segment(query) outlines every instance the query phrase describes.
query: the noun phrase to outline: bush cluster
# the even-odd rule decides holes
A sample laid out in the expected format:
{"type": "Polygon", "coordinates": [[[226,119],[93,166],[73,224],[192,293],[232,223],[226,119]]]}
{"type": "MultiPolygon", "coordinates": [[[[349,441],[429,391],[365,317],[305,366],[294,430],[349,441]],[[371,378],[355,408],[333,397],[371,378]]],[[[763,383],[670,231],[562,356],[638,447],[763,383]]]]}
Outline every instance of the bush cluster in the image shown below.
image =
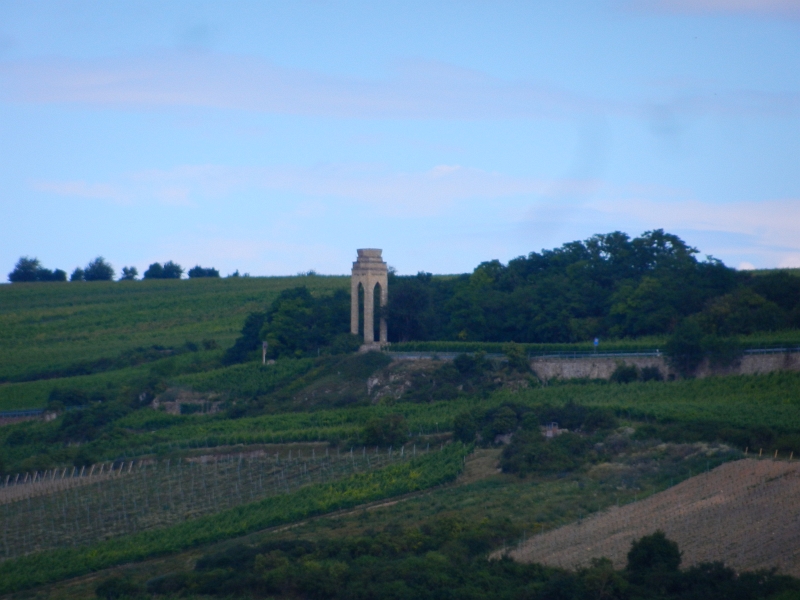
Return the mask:
{"type": "MultiPolygon", "coordinates": [[[[738,573],[719,563],[703,563],[681,571],[679,547],[660,531],[633,541],[625,569],[615,570],[609,559],[594,559],[589,566],[573,571],[516,562],[509,559],[486,560],[488,551],[516,534],[507,521],[487,519],[478,523],[449,518],[445,518],[408,529],[391,523],[379,532],[318,541],[284,539],[255,546],[236,545],[224,551],[202,557],[191,571],[177,572],[153,579],[135,593],[160,596],[263,597],[364,600],[378,598],[412,598],[426,600],[449,598],[516,598],[580,600],[602,598],[631,599],[670,599],[688,598],[753,600],[770,597],[792,597],[800,591],[800,580],[770,572],[738,573]]],[[[98,594],[130,590],[129,584],[111,579],[98,585],[98,594]]]]}

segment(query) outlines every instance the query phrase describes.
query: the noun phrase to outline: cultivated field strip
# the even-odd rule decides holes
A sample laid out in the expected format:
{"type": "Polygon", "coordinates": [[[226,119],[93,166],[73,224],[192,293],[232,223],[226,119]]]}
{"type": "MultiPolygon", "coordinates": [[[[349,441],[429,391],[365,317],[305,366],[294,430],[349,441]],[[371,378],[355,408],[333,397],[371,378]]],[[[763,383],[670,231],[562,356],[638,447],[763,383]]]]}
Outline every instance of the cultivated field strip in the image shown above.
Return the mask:
{"type": "Polygon", "coordinates": [[[268,454],[263,450],[223,455],[209,455],[185,459],[121,461],[87,468],[64,471],[27,474],[27,481],[16,478],[0,489],[0,561],[51,548],[83,545],[125,534],[167,526],[171,524],[280,494],[288,493],[306,484],[332,481],[356,473],[372,470],[418,455],[416,446],[398,451],[374,448],[359,448],[347,452],[329,451],[290,455],[268,454]]]}
{"type": "Polygon", "coordinates": [[[591,558],[605,556],[612,560],[616,568],[625,567],[627,554],[634,540],[660,529],[671,539],[677,542],[683,554],[683,568],[702,562],[721,561],[738,570],[752,570],[776,567],[783,573],[800,577],[800,462],[745,459],[724,464],[707,473],[693,477],[667,490],[626,506],[612,508],[582,521],[535,536],[508,554],[514,559],[570,568],[588,566],[591,558]]]}

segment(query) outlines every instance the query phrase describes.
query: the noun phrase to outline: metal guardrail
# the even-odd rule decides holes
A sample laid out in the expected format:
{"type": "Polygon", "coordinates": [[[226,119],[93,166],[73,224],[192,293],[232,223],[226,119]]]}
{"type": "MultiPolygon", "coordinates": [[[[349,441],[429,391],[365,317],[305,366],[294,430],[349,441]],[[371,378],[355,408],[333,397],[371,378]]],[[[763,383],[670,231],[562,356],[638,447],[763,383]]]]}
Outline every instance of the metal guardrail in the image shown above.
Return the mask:
{"type": "MultiPolygon", "coordinates": [[[[565,359],[598,358],[647,357],[662,357],[666,355],[659,349],[631,352],[589,351],[528,353],[527,357],[532,360],[539,359],[565,359]]],[[[425,351],[411,352],[401,352],[385,351],[390,357],[401,360],[432,359],[452,360],[461,354],[475,354],[475,352],[429,352],[425,351]]],[[[744,354],[763,354],[800,353],[800,347],[785,347],[783,348],[754,348],[742,350],[744,354]]],[[[500,353],[484,353],[485,357],[492,359],[505,359],[505,355],[500,353]]]]}
{"type": "Polygon", "coordinates": [[[24,409],[26,410],[4,411],[0,411],[0,419],[11,418],[16,418],[41,415],[44,411],[44,409],[24,409]]]}
{"type": "MultiPolygon", "coordinates": [[[[663,356],[663,353],[657,350],[652,351],[634,352],[594,352],[590,351],[582,352],[560,352],[539,354],[537,353],[530,353],[526,356],[530,359],[552,358],[563,359],[588,358],[597,357],[597,358],[630,357],[636,356],[645,357],[654,357],[663,356]]],[[[386,351],[386,354],[395,359],[409,359],[407,360],[438,358],[444,360],[452,360],[462,354],[476,354],[472,352],[400,352],[386,351]]],[[[501,353],[484,353],[485,358],[494,359],[505,360],[506,356],[501,353]]]]}
{"type": "Polygon", "coordinates": [[[800,347],[794,347],[792,348],[786,347],[782,348],[761,348],[745,349],[743,352],[746,354],[762,354],[785,353],[800,353],[800,347]]]}

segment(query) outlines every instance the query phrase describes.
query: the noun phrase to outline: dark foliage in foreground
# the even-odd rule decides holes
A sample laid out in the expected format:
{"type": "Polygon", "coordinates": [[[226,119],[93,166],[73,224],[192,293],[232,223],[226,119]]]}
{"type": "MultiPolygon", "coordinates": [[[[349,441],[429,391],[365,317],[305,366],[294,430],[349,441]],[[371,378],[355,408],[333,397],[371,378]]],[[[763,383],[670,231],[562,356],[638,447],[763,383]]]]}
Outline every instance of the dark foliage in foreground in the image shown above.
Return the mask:
{"type": "MultiPolygon", "coordinates": [[[[292,597],[355,600],[381,598],[437,599],[452,598],[610,599],[701,598],[705,600],[771,598],[800,592],[800,581],[771,572],[737,573],[720,563],[701,564],[685,570],[679,570],[680,556],[677,546],[658,531],[633,543],[625,570],[615,570],[609,559],[595,559],[589,567],[574,572],[535,564],[520,564],[508,559],[487,560],[487,553],[517,533],[506,521],[468,522],[446,518],[408,530],[389,523],[383,531],[344,539],[277,541],[254,547],[238,545],[223,552],[202,557],[192,571],[174,573],[148,581],[145,592],[156,595],[201,594],[219,597],[292,597]]],[[[130,589],[123,581],[107,582],[97,589],[99,595],[130,589]]]]}

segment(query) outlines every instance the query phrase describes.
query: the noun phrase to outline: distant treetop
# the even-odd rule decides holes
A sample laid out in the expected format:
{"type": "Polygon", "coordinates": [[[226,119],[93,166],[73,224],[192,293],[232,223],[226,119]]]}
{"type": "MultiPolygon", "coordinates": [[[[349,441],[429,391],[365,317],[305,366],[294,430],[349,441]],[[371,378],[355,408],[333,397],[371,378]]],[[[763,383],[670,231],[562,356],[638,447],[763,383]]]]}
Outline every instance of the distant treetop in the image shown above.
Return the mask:
{"type": "Polygon", "coordinates": [[[123,267],[122,272],[122,276],[120,277],[120,281],[129,281],[136,280],[138,273],[138,269],[134,266],[129,267],[123,267]]]}
{"type": "Polygon", "coordinates": [[[220,276],[219,271],[214,268],[204,268],[198,265],[188,271],[188,277],[191,278],[214,277],[219,278],[220,276]]]}
{"type": "Polygon", "coordinates": [[[167,261],[163,266],[158,262],[151,264],[145,272],[143,276],[144,279],[180,279],[184,271],[182,267],[173,261],[167,261]]]}
{"type": "Polygon", "coordinates": [[[60,269],[56,269],[52,271],[41,266],[40,262],[37,258],[25,257],[21,257],[18,261],[13,271],[8,274],[8,280],[13,283],[26,282],[61,281],[66,281],[66,272],[60,269]]]}
{"type": "Polygon", "coordinates": [[[105,260],[102,256],[99,256],[88,263],[84,270],[84,281],[110,281],[114,279],[115,275],[114,269],[105,260]]]}

